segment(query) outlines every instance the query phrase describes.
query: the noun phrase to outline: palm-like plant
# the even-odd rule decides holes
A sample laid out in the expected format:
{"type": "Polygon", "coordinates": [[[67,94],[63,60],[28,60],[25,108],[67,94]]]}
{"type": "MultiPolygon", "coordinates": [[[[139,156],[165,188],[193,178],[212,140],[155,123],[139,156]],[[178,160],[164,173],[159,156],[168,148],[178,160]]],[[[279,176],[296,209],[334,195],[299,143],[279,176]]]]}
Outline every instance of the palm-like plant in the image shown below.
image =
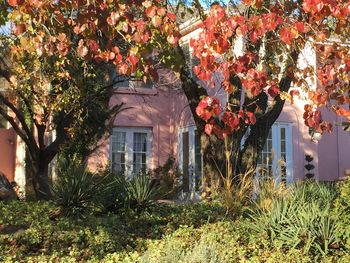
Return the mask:
{"type": "Polygon", "coordinates": [[[252,214],[253,222],[251,227],[254,232],[261,234],[267,235],[271,243],[275,247],[279,247],[291,249],[297,248],[303,250],[305,254],[312,253],[316,256],[319,255],[326,256],[329,252],[329,248],[338,246],[338,241],[336,235],[338,228],[338,223],[331,215],[331,204],[336,195],[336,189],[334,184],[330,184],[322,183],[318,184],[314,182],[305,182],[292,185],[287,195],[278,197],[273,199],[271,209],[258,209],[252,214]]]}
{"type": "Polygon", "coordinates": [[[58,166],[57,173],[57,179],[53,185],[53,192],[55,201],[61,208],[63,215],[79,217],[88,212],[92,209],[94,203],[94,199],[99,190],[99,186],[96,175],[87,171],[86,167],[82,164],[77,163],[65,160],[61,160],[58,166]]]}
{"type": "Polygon", "coordinates": [[[142,211],[148,208],[154,204],[155,198],[158,194],[159,188],[153,184],[151,177],[146,173],[141,173],[136,175],[133,179],[127,182],[126,187],[127,196],[129,208],[136,211],[142,211]]]}

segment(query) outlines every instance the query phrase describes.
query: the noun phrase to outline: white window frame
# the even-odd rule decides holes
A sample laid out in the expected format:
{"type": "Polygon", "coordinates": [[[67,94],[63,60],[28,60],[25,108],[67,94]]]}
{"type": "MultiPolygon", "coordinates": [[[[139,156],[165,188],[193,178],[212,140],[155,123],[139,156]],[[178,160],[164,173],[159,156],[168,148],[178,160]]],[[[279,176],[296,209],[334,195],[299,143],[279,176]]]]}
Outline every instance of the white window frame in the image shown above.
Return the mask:
{"type": "Polygon", "coordinates": [[[152,165],[152,128],[124,127],[117,127],[113,129],[109,144],[109,155],[110,155],[109,159],[111,163],[111,168],[113,160],[112,159],[112,152],[113,148],[112,143],[113,137],[115,132],[125,132],[125,177],[130,179],[134,176],[133,165],[133,155],[134,133],[146,133],[147,135],[146,163],[147,170],[151,170],[153,168],[152,165]]]}
{"type": "MultiPolygon", "coordinates": [[[[125,76],[126,78],[130,78],[120,82],[116,83],[114,86],[114,88],[128,89],[137,90],[153,90],[155,89],[155,85],[153,81],[152,82],[150,85],[150,87],[145,87],[143,86],[139,87],[135,87],[135,84],[138,82],[142,82],[142,80],[135,80],[131,79],[135,76],[125,76]]],[[[113,80],[117,76],[112,76],[113,80]]],[[[116,71],[115,74],[117,74],[116,71]]]]}
{"type": "MultiPolygon", "coordinates": [[[[179,168],[182,173],[183,171],[183,134],[184,132],[188,132],[189,140],[189,176],[191,176],[189,183],[189,189],[191,197],[192,198],[199,198],[199,192],[194,189],[196,188],[195,181],[196,176],[195,171],[195,138],[196,126],[187,126],[178,129],[178,156],[179,168]]],[[[201,152],[201,181],[203,181],[203,158],[202,149],[201,152]]],[[[203,188],[200,184],[199,189],[203,188]]]]}
{"type": "MultiPolygon", "coordinates": [[[[290,184],[293,180],[293,145],[292,140],[293,142],[292,131],[292,124],[284,122],[276,122],[271,126],[272,138],[272,150],[274,153],[274,157],[272,161],[272,172],[277,184],[281,184],[281,176],[280,178],[281,170],[281,166],[277,163],[281,158],[281,139],[280,134],[281,128],[285,128],[286,156],[286,185],[290,184]]],[[[259,176],[258,171],[257,172],[257,176],[259,176]]]]}
{"type": "MultiPolygon", "coordinates": [[[[189,54],[189,61],[186,61],[188,66],[190,70],[190,76],[195,79],[198,80],[198,79],[197,75],[193,72],[193,67],[195,66],[193,62],[194,62],[194,59],[198,59],[199,60],[197,57],[193,56],[193,49],[190,45],[190,40],[185,40],[187,41],[182,42],[181,45],[180,45],[183,50],[185,49],[185,46],[188,46],[189,54]]],[[[186,54],[185,55],[186,57],[186,54]]]]}

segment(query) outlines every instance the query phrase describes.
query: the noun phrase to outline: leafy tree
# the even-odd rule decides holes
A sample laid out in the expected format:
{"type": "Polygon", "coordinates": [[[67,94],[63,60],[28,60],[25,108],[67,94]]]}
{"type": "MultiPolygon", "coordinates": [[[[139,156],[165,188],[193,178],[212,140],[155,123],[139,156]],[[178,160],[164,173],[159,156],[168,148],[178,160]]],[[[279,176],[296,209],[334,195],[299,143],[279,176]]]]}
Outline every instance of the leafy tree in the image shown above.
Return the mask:
{"type": "Polygon", "coordinates": [[[110,95],[109,91],[114,87],[101,70],[109,64],[113,64],[119,74],[134,74],[138,77],[158,77],[153,66],[153,49],[163,47],[157,56],[161,59],[168,58],[179,37],[174,22],[175,16],[167,11],[159,1],[84,1],[79,0],[69,1],[56,1],[42,0],[34,1],[8,0],[9,18],[14,25],[12,34],[6,37],[4,52],[0,58],[0,74],[9,84],[6,94],[0,94],[0,101],[9,108],[9,113],[4,107],[0,108],[0,114],[4,116],[27,146],[33,169],[34,188],[39,199],[49,199],[51,195],[48,179],[48,165],[63,145],[69,143],[71,139],[84,134],[84,140],[88,141],[91,135],[90,130],[80,130],[76,128],[84,126],[90,121],[86,116],[92,117],[94,107],[101,108],[95,99],[102,97],[104,101],[110,95]],[[46,138],[53,130],[57,135],[50,144],[46,138]]]}
{"type": "Polygon", "coordinates": [[[228,93],[228,103],[222,106],[217,98],[209,97],[206,90],[198,85],[191,79],[188,68],[183,67],[181,76],[183,89],[188,99],[198,130],[210,136],[203,137],[202,143],[206,165],[214,162],[225,173],[225,156],[222,150],[224,137],[230,144],[230,157],[234,164],[233,169],[235,173],[244,173],[249,169],[256,167],[258,154],[262,150],[271,127],[281,113],[286,99],[293,101],[294,97],[298,96],[306,100],[305,112],[303,116],[306,125],[317,132],[331,131],[332,125],[321,117],[321,107],[325,107],[344,117],[344,123],[348,126],[350,117],[348,92],[349,88],[350,59],[348,39],[350,26],[350,5],[348,1],[339,0],[327,1],[320,0],[286,1],[243,0],[245,1],[229,1],[224,7],[215,1],[206,15],[202,6],[196,5],[203,20],[202,31],[197,39],[190,40],[199,63],[192,70],[207,88],[219,87],[228,93]],[[303,68],[298,67],[298,59],[306,45],[311,46],[319,56],[318,65],[310,65],[303,68]],[[234,52],[235,43],[240,39],[244,42],[241,52],[234,52]],[[316,90],[312,89],[306,79],[308,78],[318,84],[316,90]],[[243,146],[241,146],[242,137],[250,130],[243,146]],[[292,83],[299,88],[291,90],[292,83]]]}
{"type": "Polygon", "coordinates": [[[8,11],[7,7],[6,2],[5,0],[0,0],[0,26],[2,26],[6,23],[7,19],[8,11]]]}

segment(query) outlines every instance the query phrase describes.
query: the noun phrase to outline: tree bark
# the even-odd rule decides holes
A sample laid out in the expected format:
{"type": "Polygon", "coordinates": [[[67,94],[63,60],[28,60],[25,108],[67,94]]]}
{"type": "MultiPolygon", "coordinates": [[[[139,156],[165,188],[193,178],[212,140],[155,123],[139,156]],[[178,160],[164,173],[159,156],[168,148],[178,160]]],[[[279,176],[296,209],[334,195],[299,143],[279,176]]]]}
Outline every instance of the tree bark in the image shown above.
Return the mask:
{"type": "MultiPolygon", "coordinates": [[[[214,136],[209,136],[205,134],[204,130],[206,122],[202,119],[196,114],[196,108],[198,104],[201,99],[201,97],[208,96],[206,89],[197,84],[197,82],[193,79],[191,75],[190,70],[184,61],[180,74],[180,79],[182,84],[182,90],[187,98],[188,104],[192,114],[196,127],[201,139],[201,148],[203,159],[204,168],[203,166],[205,178],[209,180],[209,184],[211,179],[216,179],[221,177],[221,175],[225,176],[226,172],[225,164],[224,145],[223,141],[219,139],[214,136]]],[[[185,56],[181,48],[182,47],[178,47],[178,52],[182,57],[185,62],[185,56]]]]}
{"type": "MultiPolygon", "coordinates": [[[[266,113],[261,116],[257,118],[257,122],[253,125],[249,126],[251,127],[249,135],[244,144],[244,146],[240,154],[239,165],[239,172],[243,174],[252,169],[254,170],[256,168],[258,155],[262,150],[264,146],[268,136],[270,130],[272,126],[278,118],[283,109],[286,100],[282,100],[279,95],[275,99],[275,103],[266,113]]],[[[279,87],[281,91],[287,92],[291,86],[292,80],[291,76],[287,76],[281,79],[279,87]]]]}
{"type": "Polygon", "coordinates": [[[52,197],[52,195],[49,181],[49,177],[48,168],[49,164],[43,161],[39,161],[39,165],[36,165],[38,166],[34,168],[33,180],[33,184],[37,199],[40,200],[50,200],[52,197]]]}

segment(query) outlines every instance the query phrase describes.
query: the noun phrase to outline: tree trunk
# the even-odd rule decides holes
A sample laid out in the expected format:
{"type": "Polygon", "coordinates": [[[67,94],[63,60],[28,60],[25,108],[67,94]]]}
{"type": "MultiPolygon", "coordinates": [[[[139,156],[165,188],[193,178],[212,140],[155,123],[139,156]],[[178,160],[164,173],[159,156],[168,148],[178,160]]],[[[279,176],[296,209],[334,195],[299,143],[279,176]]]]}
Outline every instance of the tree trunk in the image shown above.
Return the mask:
{"type": "Polygon", "coordinates": [[[49,179],[49,164],[52,158],[48,158],[47,153],[44,151],[40,151],[40,152],[34,160],[31,157],[32,161],[32,180],[35,193],[38,200],[50,200],[52,197],[51,189],[49,179]]]}
{"type": "Polygon", "coordinates": [[[197,130],[200,135],[201,139],[201,150],[203,155],[203,159],[204,167],[203,167],[205,178],[209,180],[220,178],[221,175],[225,175],[226,168],[225,170],[224,146],[223,141],[218,139],[214,136],[208,137],[204,131],[205,125],[207,123],[196,114],[196,108],[202,97],[208,96],[206,89],[197,84],[195,80],[192,77],[189,69],[185,61],[185,56],[181,48],[182,47],[178,47],[178,52],[182,57],[184,62],[180,73],[180,79],[182,84],[182,89],[187,99],[197,130]]]}
{"type": "MultiPolygon", "coordinates": [[[[278,118],[283,109],[285,102],[286,101],[281,99],[279,94],[275,99],[275,103],[273,107],[268,110],[263,116],[260,116],[255,124],[250,126],[251,127],[249,135],[244,144],[244,146],[240,154],[239,165],[239,169],[240,173],[245,173],[250,170],[254,170],[256,168],[258,155],[262,150],[264,146],[268,136],[270,130],[272,126],[278,118]]],[[[290,76],[286,76],[281,79],[279,87],[280,91],[288,92],[292,82],[292,78],[290,76]]]]}
{"type": "Polygon", "coordinates": [[[48,163],[39,163],[39,165],[34,169],[33,180],[33,184],[37,199],[40,200],[50,200],[52,197],[51,189],[50,187],[49,180],[48,167],[48,163]]]}

